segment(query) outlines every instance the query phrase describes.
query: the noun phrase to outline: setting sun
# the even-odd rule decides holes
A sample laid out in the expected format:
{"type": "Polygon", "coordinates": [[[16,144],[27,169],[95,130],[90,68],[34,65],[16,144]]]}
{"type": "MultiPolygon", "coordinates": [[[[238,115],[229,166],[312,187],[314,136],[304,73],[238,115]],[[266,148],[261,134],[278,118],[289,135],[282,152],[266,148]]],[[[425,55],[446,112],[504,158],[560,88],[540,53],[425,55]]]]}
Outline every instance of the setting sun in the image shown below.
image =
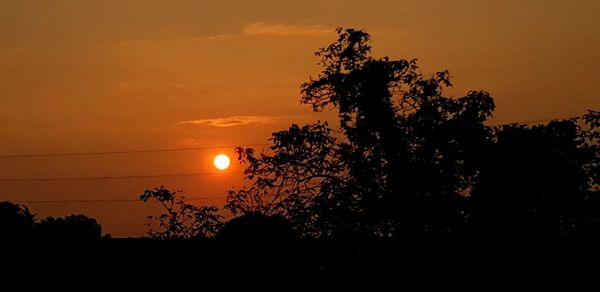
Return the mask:
{"type": "Polygon", "coordinates": [[[228,168],[230,165],[230,158],[226,155],[224,154],[220,154],[216,156],[215,157],[213,162],[215,167],[220,170],[224,170],[228,168]]]}

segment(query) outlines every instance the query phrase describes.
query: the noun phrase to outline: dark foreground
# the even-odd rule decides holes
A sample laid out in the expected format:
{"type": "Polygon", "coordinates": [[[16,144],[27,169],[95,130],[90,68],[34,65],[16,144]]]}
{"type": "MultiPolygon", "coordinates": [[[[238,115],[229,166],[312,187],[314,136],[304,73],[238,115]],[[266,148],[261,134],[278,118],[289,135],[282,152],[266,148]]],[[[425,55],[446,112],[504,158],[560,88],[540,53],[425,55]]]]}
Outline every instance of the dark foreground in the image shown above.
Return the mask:
{"type": "Polygon", "coordinates": [[[589,242],[532,243],[514,242],[507,243],[461,242],[411,243],[392,241],[363,241],[345,242],[333,241],[239,242],[210,240],[202,241],[158,241],[143,239],[113,239],[87,243],[48,243],[10,244],[2,247],[2,272],[0,276],[4,282],[51,285],[92,285],[98,287],[125,284],[142,286],[205,285],[268,287],[277,283],[314,287],[323,283],[331,285],[384,285],[394,288],[411,287],[415,284],[425,287],[441,285],[471,285],[479,281],[487,287],[527,282],[550,284],[559,281],[579,284],[596,279],[600,270],[600,245],[589,242]]]}

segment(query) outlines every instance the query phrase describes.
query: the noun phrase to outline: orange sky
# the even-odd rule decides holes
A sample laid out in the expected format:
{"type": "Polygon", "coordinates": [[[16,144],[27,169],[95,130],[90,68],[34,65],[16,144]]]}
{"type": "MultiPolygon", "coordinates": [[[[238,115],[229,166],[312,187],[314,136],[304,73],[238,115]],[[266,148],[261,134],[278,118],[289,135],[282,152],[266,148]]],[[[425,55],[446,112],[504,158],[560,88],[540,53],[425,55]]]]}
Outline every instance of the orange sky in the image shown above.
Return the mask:
{"type": "MultiPolygon", "coordinates": [[[[284,128],[292,122],[305,123],[327,117],[313,115],[308,107],[299,105],[299,86],[318,70],[313,52],[336,39],[332,29],[341,26],[365,29],[373,35],[374,53],[395,58],[418,58],[424,70],[449,69],[455,77],[455,88],[448,93],[457,96],[472,88],[490,91],[498,104],[493,123],[557,118],[581,114],[586,109],[600,109],[600,71],[600,2],[594,0],[546,1],[468,1],[332,1],[160,1],[156,0],[54,1],[5,0],[0,2],[0,138],[0,155],[128,150],[265,143],[272,131],[284,128]]],[[[232,149],[194,151],[42,158],[0,158],[0,200],[69,200],[136,199],[143,190],[163,184],[173,190],[183,190],[189,196],[214,197],[205,202],[221,204],[226,190],[242,184],[237,166],[222,174],[195,177],[76,181],[1,181],[2,178],[112,176],[215,172],[210,162],[214,154],[232,149]]],[[[113,202],[109,203],[32,203],[27,205],[40,217],[83,213],[96,217],[107,231],[115,236],[142,235],[146,230],[144,217],[155,211],[140,202],[113,202]]]]}

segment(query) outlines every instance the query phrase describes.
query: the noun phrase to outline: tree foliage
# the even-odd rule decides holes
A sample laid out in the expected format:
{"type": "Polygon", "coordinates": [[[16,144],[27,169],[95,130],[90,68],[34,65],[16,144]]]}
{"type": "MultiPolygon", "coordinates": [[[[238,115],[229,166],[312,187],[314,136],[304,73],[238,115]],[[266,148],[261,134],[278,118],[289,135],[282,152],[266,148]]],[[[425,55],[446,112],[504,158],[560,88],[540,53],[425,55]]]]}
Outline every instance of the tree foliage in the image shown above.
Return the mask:
{"type": "Polygon", "coordinates": [[[58,218],[50,217],[41,220],[36,226],[37,231],[42,238],[53,240],[96,240],[101,238],[102,227],[95,219],[81,214],[73,214],[63,218],[59,217],[58,218]]]}
{"type": "Polygon", "coordinates": [[[145,202],[151,201],[158,202],[163,208],[164,212],[157,216],[147,216],[151,221],[148,235],[152,238],[161,239],[190,239],[205,238],[213,236],[221,229],[223,216],[218,213],[218,208],[213,206],[197,206],[185,203],[183,196],[179,197],[176,192],[172,192],[162,186],[151,190],[145,190],[139,199],[145,202]],[[158,230],[152,230],[152,221],[158,222],[158,230]]]}
{"type": "Polygon", "coordinates": [[[597,229],[597,222],[600,217],[600,194],[598,190],[599,157],[598,144],[598,113],[591,111],[581,118],[553,121],[545,125],[528,126],[515,124],[502,126],[495,129],[494,142],[488,149],[479,172],[479,179],[473,193],[473,198],[477,208],[473,213],[480,232],[497,236],[516,235],[523,237],[571,236],[597,229]]]}
{"type": "Polygon", "coordinates": [[[3,240],[28,239],[33,238],[33,228],[35,221],[35,215],[31,214],[28,208],[24,206],[10,202],[4,201],[6,202],[0,202],[0,235],[3,240]]]}
{"type": "MultiPolygon", "coordinates": [[[[350,29],[339,29],[337,42],[315,52],[320,59],[321,73],[301,86],[302,103],[310,105],[314,111],[335,110],[339,118],[339,127],[333,129],[321,122],[304,126],[292,125],[289,129],[273,133],[269,153],[257,153],[251,148],[236,148],[239,161],[247,165],[244,176],[253,183],[248,187],[229,191],[225,208],[236,214],[259,213],[286,217],[305,237],[388,237],[455,234],[471,232],[481,226],[493,226],[498,222],[508,222],[506,212],[537,212],[545,226],[556,220],[560,230],[586,220],[577,217],[581,209],[597,210],[588,202],[598,194],[598,113],[592,112],[582,118],[589,127],[585,131],[580,125],[582,120],[559,121],[536,127],[519,126],[491,127],[484,124],[496,108],[492,97],[485,91],[469,91],[465,96],[456,98],[443,95],[444,89],[452,85],[449,71],[440,71],[429,75],[422,73],[415,60],[395,60],[371,57],[370,35],[362,31],[350,29]],[[566,201],[568,207],[560,207],[566,201]]],[[[517,223],[532,217],[518,215],[517,223]]]]}
{"type": "Polygon", "coordinates": [[[67,241],[96,240],[101,238],[101,233],[102,227],[95,219],[84,215],[78,215],[74,214],[64,217],[48,217],[38,221],[26,206],[17,204],[10,202],[0,202],[0,238],[4,240],[15,241],[29,241],[34,240],[45,241],[54,240],[67,241]]]}

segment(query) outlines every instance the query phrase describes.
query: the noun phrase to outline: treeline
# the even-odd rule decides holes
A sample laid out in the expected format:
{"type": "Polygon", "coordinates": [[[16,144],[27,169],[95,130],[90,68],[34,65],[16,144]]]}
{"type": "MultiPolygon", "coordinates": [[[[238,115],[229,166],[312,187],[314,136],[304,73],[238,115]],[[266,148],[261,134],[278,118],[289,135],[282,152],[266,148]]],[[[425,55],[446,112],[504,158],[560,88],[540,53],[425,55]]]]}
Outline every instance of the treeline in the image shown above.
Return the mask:
{"type": "MultiPolygon", "coordinates": [[[[79,214],[74,214],[64,217],[49,217],[39,220],[37,220],[27,207],[6,201],[0,203],[0,238],[5,241],[11,241],[16,240],[21,241],[25,240],[30,241],[44,240],[61,241],[88,241],[100,239],[102,236],[102,226],[93,218],[79,214]]],[[[104,238],[110,238],[110,234],[106,234],[104,238]]]]}

